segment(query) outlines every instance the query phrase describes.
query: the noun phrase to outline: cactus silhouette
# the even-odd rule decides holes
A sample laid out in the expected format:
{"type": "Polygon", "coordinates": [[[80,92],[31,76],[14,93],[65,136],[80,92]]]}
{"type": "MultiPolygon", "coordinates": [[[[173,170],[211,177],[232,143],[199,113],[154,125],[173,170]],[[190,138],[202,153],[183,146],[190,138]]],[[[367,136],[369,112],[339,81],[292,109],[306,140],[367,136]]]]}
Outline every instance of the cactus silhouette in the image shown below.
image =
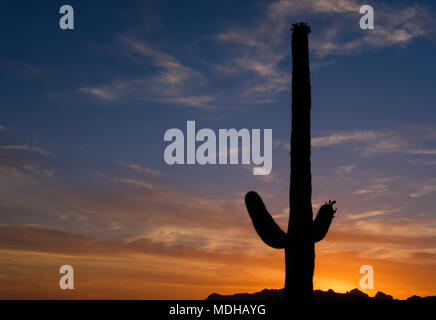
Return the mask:
{"type": "Polygon", "coordinates": [[[290,203],[290,209],[288,229],[287,233],[283,232],[268,212],[260,196],[254,191],[248,192],[245,197],[246,206],[256,231],[263,241],[271,247],[285,250],[285,266],[286,270],[285,285],[285,299],[300,300],[311,300],[313,296],[313,279],[315,252],[314,244],[324,238],[328,231],[336,210],[333,206],[335,201],[328,201],[320,208],[315,221],[313,217],[311,198],[312,192],[310,154],[311,156],[310,125],[311,98],[308,41],[308,35],[311,31],[309,24],[303,23],[292,24],[292,120],[291,143],[291,167],[289,199],[290,203]]]}

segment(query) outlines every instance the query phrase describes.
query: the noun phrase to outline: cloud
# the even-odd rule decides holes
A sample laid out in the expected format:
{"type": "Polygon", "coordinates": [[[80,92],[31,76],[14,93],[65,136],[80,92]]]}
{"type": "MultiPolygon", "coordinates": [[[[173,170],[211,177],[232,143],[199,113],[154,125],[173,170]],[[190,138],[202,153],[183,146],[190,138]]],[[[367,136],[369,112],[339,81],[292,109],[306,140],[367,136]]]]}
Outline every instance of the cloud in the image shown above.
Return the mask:
{"type": "MultiPolygon", "coordinates": [[[[219,287],[221,282],[211,283],[213,277],[247,285],[246,279],[239,278],[258,273],[270,275],[273,279],[256,278],[259,286],[269,283],[273,286],[281,285],[283,277],[283,259],[280,253],[266,247],[258,237],[251,224],[241,196],[232,197],[202,196],[180,187],[159,181],[150,189],[128,182],[114,180],[122,185],[111,185],[96,190],[55,185],[45,186],[28,194],[28,187],[0,194],[2,222],[9,224],[0,225],[0,248],[3,257],[20,256],[20,259],[7,258],[16,266],[22,263],[30,263],[32,256],[39,264],[56,258],[62,262],[66,257],[79,268],[83,278],[85,269],[78,261],[86,261],[95,269],[97,264],[107,264],[107,268],[99,267],[101,282],[111,278],[121,282],[119,269],[115,264],[123,265],[124,274],[130,274],[150,286],[157,281],[167,289],[176,283],[182,285],[206,286],[206,290],[219,287]],[[19,223],[19,217],[27,223],[33,220],[37,225],[19,223]],[[200,274],[208,275],[199,279],[200,274]]],[[[317,279],[322,276],[332,276],[340,263],[342,276],[347,263],[353,267],[362,261],[368,263],[369,259],[379,259],[380,266],[386,267],[394,263],[398,266],[407,263],[416,264],[415,271],[432,265],[436,235],[436,219],[404,219],[389,215],[394,208],[379,209],[352,213],[336,219],[326,238],[317,249],[317,279]],[[324,264],[335,260],[335,266],[330,269],[324,264]],[[351,250],[355,253],[349,261],[345,258],[351,250]]],[[[126,168],[138,173],[145,167],[126,164],[126,168]]],[[[116,295],[123,291],[108,288],[106,294],[116,295]]],[[[9,279],[20,274],[12,270],[6,273],[9,279]]],[[[287,209],[279,217],[287,221],[287,209]]],[[[379,272],[378,280],[391,278],[392,274],[383,278],[379,272]]],[[[41,283],[40,276],[29,283],[41,283]]],[[[133,281],[131,288],[140,288],[133,281]]]]}
{"type": "Polygon", "coordinates": [[[204,109],[209,109],[214,107],[214,103],[216,99],[215,95],[203,93],[207,82],[206,77],[198,71],[184,64],[171,55],[154,47],[150,43],[126,36],[120,36],[118,39],[127,51],[128,54],[134,57],[136,62],[152,64],[158,71],[141,77],[114,80],[108,83],[100,85],[83,87],[76,91],[88,94],[96,98],[107,101],[129,100],[138,101],[148,101],[187,106],[204,109]]]}
{"type": "Polygon", "coordinates": [[[120,36],[121,40],[131,52],[138,55],[142,58],[149,58],[156,67],[162,68],[159,74],[156,81],[170,85],[171,84],[182,84],[186,81],[193,79],[204,81],[203,76],[197,71],[185,65],[169,54],[155,48],[145,42],[125,36],[120,36]]]}
{"type": "MultiPolygon", "coordinates": [[[[75,254],[86,251],[85,246],[85,242],[90,248],[97,247],[100,243],[91,237],[79,234],[76,234],[36,225],[0,225],[0,236],[2,244],[2,249],[14,249],[27,250],[39,252],[45,252],[62,253],[75,254]]],[[[110,252],[110,247],[99,246],[100,250],[110,252]]]]}
{"type": "Polygon", "coordinates": [[[431,160],[423,159],[413,159],[409,161],[411,162],[410,163],[417,165],[434,166],[436,165],[436,159],[431,160]]]}
{"type": "MultiPolygon", "coordinates": [[[[14,240],[1,239],[5,249],[24,250],[45,250],[51,252],[77,253],[79,249],[71,244],[53,241],[52,237],[57,236],[63,238],[62,232],[72,233],[77,235],[64,238],[75,242],[84,242],[89,255],[95,254],[103,255],[112,248],[111,253],[130,254],[135,252],[159,256],[198,257],[215,261],[240,252],[261,252],[260,243],[253,229],[244,205],[243,198],[239,195],[223,197],[194,195],[189,191],[167,182],[154,179],[152,183],[139,179],[132,179],[128,177],[111,178],[116,184],[95,191],[50,183],[34,189],[29,186],[13,190],[9,187],[5,190],[0,183],[0,203],[7,203],[8,207],[1,209],[4,214],[3,222],[8,221],[13,224],[22,221],[44,224],[54,220],[60,229],[67,229],[60,233],[39,230],[47,227],[41,226],[28,226],[14,227],[9,236],[14,234],[20,239],[14,240]],[[21,239],[23,235],[36,239],[41,236],[32,236],[38,232],[47,233],[48,239],[42,243],[21,239]],[[56,243],[60,246],[50,249],[49,243],[56,243]],[[82,230],[87,230],[87,235],[81,234],[82,230]],[[108,242],[102,239],[115,239],[108,242]],[[75,237],[85,235],[84,239],[75,237]]],[[[431,241],[436,235],[436,223],[431,219],[402,219],[394,217],[385,219],[398,209],[396,207],[382,207],[378,209],[339,215],[327,239],[333,245],[338,245],[341,250],[358,245],[363,247],[377,243],[384,246],[399,245],[406,245],[414,250],[425,251],[431,241]]],[[[119,165],[136,173],[140,173],[151,179],[159,176],[155,171],[138,165],[120,162],[119,165]]],[[[280,217],[287,221],[287,210],[280,217]]],[[[350,164],[345,171],[354,170],[350,164]]],[[[374,181],[378,185],[386,180],[374,181]]],[[[33,166],[28,166],[28,170],[33,170],[33,166]]]]}
{"type": "Polygon", "coordinates": [[[326,147],[334,145],[357,141],[371,141],[379,138],[381,133],[374,131],[366,131],[356,130],[354,131],[344,132],[340,132],[320,137],[313,137],[311,142],[313,147],[326,147]]]}
{"type": "Polygon", "coordinates": [[[428,182],[425,182],[415,187],[415,191],[409,194],[410,197],[415,198],[419,198],[427,195],[431,193],[436,192],[436,182],[432,181],[428,182]]]}
{"type": "Polygon", "coordinates": [[[393,194],[389,189],[387,184],[383,183],[374,183],[376,184],[371,184],[367,186],[364,187],[366,188],[358,189],[359,190],[353,192],[353,194],[358,195],[366,195],[372,197],[380,197],[380,196],[384,197],[388,195],[392,195],[393,194]]]}
{"type": "MultiPolygon", "coordinates": [[[[407,218],[402,219],[381,221],[378,222],[379,227],[376,230],[382,231],[384,234],[395,235],[399,235],[413,237],[432,237],[436,236],[436,218],[417,219],[407,218]],[[390,228],[383,228],[382,225],[384,224],[390,228]]],[[[371,229],[372,227],[370,223],[366,228],[371,229]]]]}
{"type": "Polygon", "coordinates": [[[358,214],[348,214],[346,217],[351,220],[356,220],[364,218],[380,216],[389,214],[391,212],[388,210],[372,210],[374,211],[370,211],[358,214]]]}
{"type": "MultiPolygon", "coordinates": [[[[112,257],[136,254],[148,254],[160,257],[177,257],[181,258],[213,261],[233,264],[253,262],[259,254],[265,255],[269,252],[251,231],[242,233],[237,230],[224,233],[218,229],[201,227],[181,228],[175,225],[161,225],[142,235],[131,235],[125,234],[121,237],[103,240],[89,234],[65,231],[38,225],[5,225],[0,225],[0,249],[53,253],[68,255],[90,256],[94,258],[108,256],[112,257]]],[[[335,224],[328,234],[321,252],[327,254],[360,248],[364,254],[375,248],[384,248],[383,256],[407,261],[409,255],[418,252],[433,252],[436,238],[436,219],[381,219],[363,220],[356,218],[345,224],[335,224]]],[[[380,217],[384,214],[375,213],[366,217],[380,217]]],[[[424,260],[429,259],[428,254],[424,260]]]]}
{"type": "Polygon", "coordinates": [[[152,176],[159,176],[161,175],[160,172],[153,170],[152,169],[143,167],[139,165],[133,164],[128,164],[123,162],[119,162],[118,165],[133,170],[133,171],[141,173],[152,176]]]}
{"type": "Polygon", "coordinates": [[[275,139],[273,142],[273,147],[276,148],[287,150],[290,150],[290,140],[286,139],[275,139]]]}
{"type": "Polygon", "coordinates": [[[149,190],[153,188],[153,185],[149,183],[137,180],[131,179],[118,178],[117,181],[128,184],[141,187],[144,188],[149,189],[149,190]]]}
{"type": "MultiPolygon", "coordinates": [[[[332,230],[331,239],[329,234],[329,240],[334,241],[344,240],[349,241],[351,245],[354,242],[360,242],[363,246],[375,243],[383,244],[387,245],[392,244],[396,244],[409,247],[422,248],[434,248],[434,244],[436,239],[436,218],[420,219],[400,218],[385,219],[368,219],[364,220],[356,219],[350,219],[355,221],[350,223],[336,224],[332,230]]],[[[367,215],[374,217],[386,215],[390,210],[376,210],[375,211],[362,213],[362,216],[367,215]]],[[[359,214],[354,215],[359,217],[359,214]]]]}
{"type": "Polygon", "coordinates": [[[44,156],[50,156],[50,153],[40,148],[35,146],[30,146],[25,144],[23,145],[6,145],[0,146],[0,152],[1,150],[12,151],[32,151],[40,154],[44,156]]]}
{"type": "Polygon", "coordinates": [[[289,29],[292,23],[305,20],[309,17],[314,31],[311,35],[310,46],[315,58],[312,62],[317,65],[323,65],[327,57],[349,54],[354,54],[373,49],[380,49],[397,45],[404,46],[415,38],[427,36],[435,25],[434,15],[430,9],[425,6],[415,5],[400,8],[385,4],[376,4],[375,9],[375,29],[368,31],[361,30],[358,23],[361,16],[359,10],[361,3],[353,0],[314,0],[302,1],[280,0],[271,3],[265,6],[263,15],[256,22],[253,27],[232,26],[229,30],[217,34],[217,40],[235,46],[241,55],[231,58],[229,63],[217,65],[217,70],[227,75],[231,75],[247,73],[252,75],[248,84],[242,95],[256,99],[265,99],[289,88],[290,84],[290,78],[288,70],[283,70],[283,62],[290,57],[289,51],[290,33],[289,29]]]}
{"type": "Polygon", "coordinates": [[[339,175],[345,175],[351,173],[357,166],[353,164],[349,164],[351,165],[344,166],[340,166],[335,169],[336,174],[339,175]]]}
{"type": "Polygon", "coordinates": [[[130,230],[134,233],[144,234],[157,227],[177,226],[180,230],[194,228],[209,229],[211,225],[224,237],[226,232],[233,232],[229,225],[249,227],[249,219],[245,211],[243,197],[225,198],[203,196],[168,182],[153,170],[136,165],[126,164],[128,171],[125,176],[103,175],[104,181],[95,181],[96,185],[88,185],[89,177],[77,186],[72,186],[39,176],[34,174],[35,169],[42,173],[46,169],[34,163],[24,162],[23,164],[12,158],[7,165],[0,166],[0,192],[0,202],[8,206],[1,209],[3,218],[1,222],[8,221],[13,223],[58,221],[58,223],[72,229],[83,230],[98,234],[116,225],[125,230],[130,230]],[[131,175],[136,172],[144,175],[144,180],[131,175]]]}
{"type": "Polygon", "coordinates": [[[173,104],[177,104],[186,105],[193,107],[202,108],[206,109],[213,108],[212,105],[216,98],[212,96],[202,95],[198,96],[185,96],[181,97],[165,98],[162,101],[173,104]]]}
{"type": "MultiPolygon", "coordinates": [[[[322,148],[340,146],[346,146],[354,150],[358,151],[363,155],[367,156],[376,154],[395,153],[409,155],[422,155],[426,156],[436,155],[436,150],[431,146],[432,142],[436,141],[436,137],[430,128],[421,128],[414,126],[409,126],[400,130],[386,130],[388,131],[366,130],[336,131],[320,136],[312,137],[311,144],[313,148],[322,148]]],[[[290,148],[288,140],[279,140],[274,140],[274,147],[289,150],[290,148]]],[[[432,164],[432,162],[427,160],[428,164],[432,164]]]]}
{"type": "Polygon", "coordinates": [[[414,155],[436,155],[436,149],[425,144],[436,140],[432,131],[427,128],[425,129],[414,126],[410,126],[404,129],[400,130],[383,131],[365,130],[339,131],[333,132],[329,134],[312,138],[312,147],[328,147],[342,145],[348,145],[359,151],[364,155],[370,155],[388,153],[394,153],[414,155]]]}
{"type": "Polygon", "coordinates": [[[279,93],[289,90],[291,83],[291,77],[289,73],[290,45],[290,25],[300,19],[310,18],[314,30],[310,41],[311,51],[314,55],[313,64],[319,66],[330,63],[327,59],[339,55],[360,53],[369,50],[380,49],[396,45],[404,46],[414,39],[429,35],[434,25],[433,12],[424,6],[416,5],[401,7],[379,4],[375,6],[376,26],[374,30],[364,31],[359,28],[358,22],[361,16],[359,10],[361,3],[353,0],[338,0],[334,1],[316,0],[302,1],[280,0],[265,5],[261,15],[254,25],[249,27],[233,25],[211,37],[220,52],[220,59],[211,62],[209,57],[196,59],[206,68],[195,68],[183,62],[175,56],[149,42],[127,35],[121,35],[117,39],[127,55],[136,63],[154,67],[143,76],[129,77],[119,77],[108,82],[81,87],[76,91],[110,103],[129,100],[134,101],[146,101],[191,107],[205,110],[225,106],[230,108],[253,104],[271,103],[275,101],[279,93]],[[215,79],[221,82],[224,78],[228,84],[238,83],[235,85],[221,86],[219,91],[214,84],[215,79]]]}
{"type": "Polygon", "coordinates": [[[359,9],[362,4],[353,0],[312,0],[301,2],[283,0],[272,4],[269,13],[270,21],[276,21],[284,28],[291,17],[310,14],[315,21],[317,17],[326,17],[328,13],[327,25],[321,30],[317,30],[317,34],[311,42],[311,47],[320,58],[330,55],[346,54],[355,53],[373,48],[378,49],[395,45],[405,45],[415,38],[423,36],[430,32],[429,26],[435,26],[432,20],[433,14],[428,7],[415,4],[401,8],[384,3],[380,3],[374,6],[375,16],[375,29],[368,32],[363,31],[357,26],[360,18],[359,9]]]}
{"type": "Polygon", "coordinates": [[[412,149],[408,150],[401,150],[397,152],[412,154],[419,155],[436,155],[436,149],[412,149]]]}
{"type": "Polygon", "coordinates": [[[41,163],[40,155],[47,157],[51,155],[50,153],[36,146],[32,146],[25,144],[8,144],[4,145],[0,145],[0,175],[6,184],[14,185],[29,184],[35,185],[40,179],[54,178],[54,174],[55,170],[49,168],[41,163]]]}
{"type": "Polygon", "coordinates": [[[78,92],[81,92],[89,94],[94,96],[103,100],[106,100],[113,101],[118,99],[118,96],[112,92],[111,92],[109,87],[106,88],[102,87],[98,88],[92,87],[86,87],[78,89],[78,92]]]}
{"type": "Polygon", "coordinates": [[[169,256],[174,257],[192,258],[204,260],[238,263],[235,258],[239,256],[242,260],[255,260],[255,256],[252,256],[249,250],[244,253],[244,249],[251,249],[252,246],[240,245],[235,245],[232,238],[221,234],[217,231],[208,231],[194,228],[190,229],[181,229],[174,226],[156,228],[147,235],[135,236],[128,236],[115,240],[102,240],[88,234],[70,232],[38,225],[0,225],[0,249],[15,250],[45,253],[52,253],[76,256],[104,257],[117,256],[125,256],[133,254],[148,254],[163,257],[169,256]],[[214,239],[222,239],[219,243],[214,239]]]}
{"type": "Polygon", "coordinates": [[[6,60],[0,63],[0,72],[5,72],[11,74],[15,76],[24,77],[34,77],[39,78],[52,77],[53,73],[47,69],[43,69],[38,66],[32,65],[26,62],[17,60],[6,60]]]}

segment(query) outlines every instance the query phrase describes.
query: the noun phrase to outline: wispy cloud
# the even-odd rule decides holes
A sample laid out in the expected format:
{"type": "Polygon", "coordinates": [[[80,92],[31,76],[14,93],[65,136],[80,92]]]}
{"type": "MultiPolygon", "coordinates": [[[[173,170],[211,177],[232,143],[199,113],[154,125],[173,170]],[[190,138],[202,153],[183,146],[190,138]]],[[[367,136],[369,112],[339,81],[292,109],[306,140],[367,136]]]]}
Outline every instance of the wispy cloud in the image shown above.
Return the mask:
{"type": "Polygon", "coordinates": [[[335,169],[336,174],[339,175],[346,175],[352,172],[353,170],[357,168],[357,166],[353,164],[349,164],[351,165],[344,166],[340,166],[335,169]]]}
{"type": "Polygon", "coordinates": [[[392,210],[372,210],[374,211],[370,211],[357,214],[348,214],[346,217],[351,220],[356,220],[366,218],[379,216],[383,216],[388,214],[392,212],[392,210]]]}
{"type": "MultiPolygon", "coordinates": [[[[413,39],[424,36],[430,32],[432,28],[428,26],[434,25],[432,21],[433,13],[424,6],[414,5],[401,8],[391,6],[385,3],[374,5],[376,26],[375,29],[368,32],[363,32],[358,29],[358,21],[360,17],[357,13],[361,4],[355,1],[331,1],[332,5],[347,4],[340,11],[327,5],[326,10],[318,11],[321,13],[341,13],[347,23],[331,24],[323,33],[323,37],[315,37],[313,44],[314,49],[319,57],[355,53],[372,49],[379,49],[396,45],[405,46],[413,39]]],[[[308,4],[315,1],[307,1],[308,4]]]]}
{"type": "Polygon", "coordinates": [[[48,152],[44,150],[39,147],[34,146],[30,146],[26,144],[22,145],[8,145],[0,146],[0,150],[19,151],[32,151],[40,154],[44,156],[50,156],[50,152],[48,152]]]}
{"type": "MultiPolygon", "coordinates": [[[[399,242],[403,244],[413,246],[418,243],[424,247],[434,247],[434,240],[436,237],[436,218],[422,219],[400,218],[393,218],[391,219],[383,218],[377,219],[359,220],[350,224],[336,225],[333,231],[338,233],[346,232],[350,234],[350,238],[354,232],[356,239],[358,238],[370,241],[372,236],[378,236],[377,241],[387,241],[384,243],[395,242],[399,242]],[[365,234],[368,236],[361,236],[365,234]]],[[[385,210],[377,210],[373,213],[380,216],[384,215],[385,210]]]]}
{"type": "Polygon", "coordinates": [[[311,35],[311,51],[316,55],[315,64],[321,65],[323,59],[334,55],[354,54],[373,49],[380,49],[396,45],[406,45],[413,39],[428,35],[435,26],[433,13],[426,6],[414,5],[400,8],[383,3],[375,5],[376,26],[374,30],[364,32],[360,29],[358,24],[360,17],[359,9],[362,4],[353,0],[314,0],[302,1],[280,0],[267,5],[262,16],[252,28],[233,26],[228,30],[217,35],[217,40],[224,42],[237,45],[242,54],[237,57],[233,57],[227,65],[220,64],[216,69],[226,74],[231,74],[247,72],[256,76],[245,90],[247,96],[255,94],[259,98],[269,92],[271,96],[288,88],[290,83],[288,70],[283,71],[280,65],[285,59],[289,59],[289,28],[292,23],[310,16],[313,29],[317,31],[311,35]],[[322,27],[317,24],[318,20],[322,21],[322,27]]]}
{"type": "Polygon", "coordinates": [[[169,85],[173,84],[175,85],[182,84],[186,81],[194,79],[204,82],[205,80],[199,72],[190,67],[183,64],[174,57],[167,53],[155,48],[148,43],[126,36],[121,36],[120,39],[126,46],[130,53],[138,55],[142,59],[146,58],[151,60],[154,65],[161,68],[161,70],[156,78],[158,82],[169,85]]]}
{"type": "Polygon", "coordinates": [[[47,77],[51,77],[54,75],[51,71],[29,63],[25,61],[15,60],[5,60],[0,63],[0,72],[5,72],[11,74],[15,76],[26,77],[34,77],[38,78],[47,77]]]}
{"type": "Polygon", "coordinates": [[[343,131],[331,133],[323,136],[312,137],[312,147],[329,147],[339,145],[348,145],[366,155],[380,154],[385,153],[395,153],[415,155],[436,155],[436,149],[430,146],[427,146],[428,142],[435,141],[431,128],[418,128],[413,126],[409,126],[401,130],[379,131],[363,130],[343,131]]]}
{"type": "Polygon", "coordinates": [[[124,47],[129,56],[134,56],[136,62],[150,64],[157,68],[158,71],[152,74],[147,74],[141,77],[114,80],[111,82],[99,85],[79,88],[78,92],[85,93],[106,101],[128,100],[139,101],[149,101],[208,109],[212,108],[216,98],[213,94],[207,95],[204,91],[207,81],[205,76],[195,69],[184,64],[170,54],[156,48],[147,42],[138,40],[134,38],[126,36],[120,36],[118,39],[124,47]]]}
{"type": "Polygon", "coordinates": [[[145,182],[143,181],[131,179],[122,178],[118,178],[115,180],[123,183],[132,185],[147,189],[153,189],[153,185],[150,183],[145,182]]]}
{"type": "Polygon", "coordinates": [[[436,159],[429,159],[431,160],[419,158],[418,159],[414,159],[410,160],[410,164],[411,163],[415,165],[436,166],[436,159]]]}
{"type": "Polygon", "coordinates": [[[375,183],[370,181],[367,185],[364,186],[364,188],[361,188],[353,192],[353,194],[358,195],[363,195],[369,197],[385,197],[389,195],[393,195],[394,194],[391,190],[390,192],[389,186],[385,183],[379,182],[376,181],[375,183]]]}
{"type": "Polygon", "coordinates": [[[118,165],[121,165],[119,166],[124,167],[133,170],[133,171],[141,173],[152,176],[159,176],[161,175],[159,171],[153,170],[149,168],[143,167],[139,165],[135,164],[128,164],[123,162],[119,162],[118,165]]]}
{"type": "Polygon", "coordinates": [[[118,99],[118,95],[117,95],[110,91],[111,87],[83,87],[85,88],[80,88],[79,87],[78,92],[86,93],[94,96],[103,100],[105,100],[114,101],[118,99]]]}
{"type": "Polygon", "coordinates": [[[149,42],[127,35],[118,36],[118,40],[127,55],[137,63],[154,66],[155,70],[143,76],[129,77],[119,77],[108,82],[81,87],[77,91],[107,102],[131,100],[136,101],[148,101],[206,109],[227,106],[268,103],[274,102],[277,98],[277,94],[289,89],[291,80],[286,59],[290,59],[289,41],[290,37],[289,26],[298,19],[310,16],[315,31],[311,36],[311,51],[314,55],[313,63],[319,66],[327,63],[326,58],[347,54],[356,54],[367,50],[384,48],[396,45],[406,45],[415,38],[427,36],[434,26],[433,13],[424,6],[416,5],[400,8],[383,4],[375,5],[376,25],[374,30],[362,31],[358,24],[360,16],[359,9],[362,3],[352,0],[336,0],[332,1],[318,0],[301,1],[281,0],[265,5],[264,12],[253,27],[233,25],[211,37],[216,41],[222,54],[223,60],[210,61],[209,57],[202,62],[208,68],[194,68],[166,51],[149,42]],[[218,89],[214,85],[214,81],[221,77],[238,83],[236,86],[229,86],[218,89]],[[234,49],[227,50],[224,44],[234,49]]]}
{"type": "Polygon", "coordinates": [[[434,180],[430,181],[426,181],[414,187],[415,190],[409,194],[410,197],[415,198],[419,198],[427,195],[431,193],[436,192],[436,181],[434,180]]]}
{"type": "MultiPolygon", "coordinates": [[[[190,269],[203,267],[217,274],[218,279],[223,278],[223,267],[242,266],[251,272],[260,270],[277,272],[278,284],[282,281],[282,257],[274,258],[275,253],[267,249],[258,238],[250,222],[241,196],[213,197],[201,196],[167,182],[157,181],[155,186],[146,180],[155,176],[145,166],[123,163],[122,167],[145,176],[144,180],[125,177],[113,179],[117,184],[108,189],[92,191],[57,185],[27,193],[28,187],[0,194],[0,209],[8,219],[0,228],[0,249],[15,255],[27,254],[51,256],[68,255],[72,259],[89,259],[90,263],[97,261],[111,263],[115,260],[125,262],[130,256],[144,261],[139,269],[129,263],[129,271],[137,275],[136,270],[146,270],[148,274],[160,269],[166,259],[177,260],[177,269],[170,263],[164,263],[169,268],[167,272],[181,281],[187,277],[190,269]],[[26,213],[30,217],[37,217],[37,225],[23,225],[18,222],[26,213]],[[50,227],[42,221],[51,221],[50,227]],[[253,262],[262,260],[262,266],[253,262]],[[156,261],[155,265],[150,266],[151,261],[156,261]],[[32,203],[27,207],[22,203],[32,203]],[[57,227],[51,224],[56,220],[57,227]]],[[[376,257],[382,260],[381,265],[386,267],[390,261],[405,263],[413,256],[418,267],[434,262],[433,250],[436,233],[435,219],[403,219],[393,215],[395,208],[379,206],[374,210],[355,211],[344,215],[340,213],[322,246],[317,266],[322,266],[324,261],[332,261],[332,256],[344,256],[345,252],[360,250],[352,259],[353,266],[358,261],[376,257]],[[324,260],[323,255],[329,256],[324,260]]],[[[288,209],[275,215],[280,223],[287,222],[288,209]]],[[[336,267],[339,260],[342,266],[345,260],[335,259],[336,267]]],[[[164,275],[158,275],[159,282],[163,281],[164,275]]],[[[319,267],[327,274],[326,267],[319,267]]]]}
{"type": "Polygon", "coordinates": [[[313,147],[326,147],[334,145],[357,141],[372,141],[379,138],[382,135],[378,132],[374,131],[364,131],[356,130],[354,131],[333,133],[329,135],[318,137],[313,137],[311,142],[313,147]]]}

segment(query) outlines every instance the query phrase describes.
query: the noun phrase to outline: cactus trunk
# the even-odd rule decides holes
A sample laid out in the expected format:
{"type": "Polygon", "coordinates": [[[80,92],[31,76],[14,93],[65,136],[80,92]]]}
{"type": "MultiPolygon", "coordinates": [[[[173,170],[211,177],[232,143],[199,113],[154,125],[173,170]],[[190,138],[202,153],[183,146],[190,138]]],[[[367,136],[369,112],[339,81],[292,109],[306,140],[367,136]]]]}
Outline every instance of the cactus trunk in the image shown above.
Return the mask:
{"type": "Polygon", "coordinates": [[[308,39],[309,27],[304,24],[293,25],[292,44],[292,121],[291,144],[291,169],[289,198],[290,208],[288,231],[288,244],[285,249],[286,272],[285,289],[285,295],[290,298],[304,297],[308,299],[312,296],[313,288],[312,282],[314,267],[314,243],[312,237],[312,230],[313,216],[311,200],[312,189],[311,180],[311,153],[310,128],[311,96],[309,62],[308,39]]]}
{"type": "Polygon", "coordinates": [[[290,203],[290,213],[287,233],[283,232],[268,212],[260,196],[254,191],[248,192],[245,198],[246,205],[256,231],[266,244],[276,249],[285,249],[285,264],[286,268],[285,289],[285,298],[291,300],[311,300],[313,296],[313,280],[315,253],[315,243],[322,240],[328,231],[336,210],[333,206],[335,201],[326,202],[320,209],[314,221],[311,200],[312,189],[311,180],[311,141],[310,130],[311,96],[309,62],[308,39],[310,28],[306,23],[293,24],[292,47],[292,121],[291,144],[291,170],[289,199],[290,203]]]}

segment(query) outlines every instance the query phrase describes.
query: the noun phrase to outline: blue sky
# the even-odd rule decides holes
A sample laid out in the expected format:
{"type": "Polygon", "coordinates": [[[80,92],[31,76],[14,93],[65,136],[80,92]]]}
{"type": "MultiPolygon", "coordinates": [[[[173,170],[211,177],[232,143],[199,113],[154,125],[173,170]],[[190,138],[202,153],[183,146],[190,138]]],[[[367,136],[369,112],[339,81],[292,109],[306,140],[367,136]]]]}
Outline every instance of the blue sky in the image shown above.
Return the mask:
{"type": "MultiPolygon", "coordinates": [[[[434,75],[436,71],[435,5],[427,1],[374,1],[375,30],[359,29],[359,2],[355,1],[214,1],[68,1],[75,11],[75,30],[61,30],[58,25],[60,1],[4,1],[0,4],[2,48],[0,53],[0,173],[2,224],[6,231],[19,225],[24,240],[30,224],[43,236],[53,229],[129,245],[133,236],[160,245],[163,240],[155,234],[167,229],[169,247],[179,244],[204,252],[248,250],[262,250],[243,206],[244,193],[253,189],[259,192],[276,218],[285,226],[289,175],[290,102],[291,95],[290,24],[308,20],[312,29],[310,36],[312,95],[312,148],[314,208],[327,199],[337,199],[339,208],[336,231],[347,233],[378,234],[388,226],[396,226],[389,233],[404,240],[400,244],[381,239],[377,246],[341,242],[336,252],[351,250],[360,258],[368,256],[405,261],[413,254],[424,253],[427,266],[436,264],[436,250],[430,241],[436,237],[436,217],[434,211],[436,188],[436,99],[434,75]],[[187,120],[196,120],[198,128],[272,128],[274,142],[272,175],[257,178],[245,166],[168,166],[163,159],[165,129],[174,128],[185,129],[187,120]],[[405,246],[418,233],[416,246],[405,246]],[[232,242],[242,242],[236,249],[232,242]]],[[[17,250],[30,250],[17,244],[17,250]]]]}

